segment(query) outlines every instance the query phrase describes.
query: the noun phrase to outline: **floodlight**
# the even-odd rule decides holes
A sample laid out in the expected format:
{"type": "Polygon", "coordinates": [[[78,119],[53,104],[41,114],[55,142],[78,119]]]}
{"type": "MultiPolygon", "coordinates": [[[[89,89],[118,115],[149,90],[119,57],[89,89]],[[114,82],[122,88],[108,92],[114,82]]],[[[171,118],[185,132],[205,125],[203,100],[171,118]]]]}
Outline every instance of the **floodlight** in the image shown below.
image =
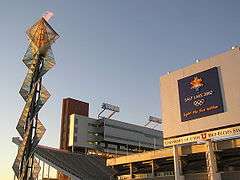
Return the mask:
{"type": "Polygon", "coordinates": [[[108,110],[116,112],[120,112],[120,108],[117,106],[106,103],[103,103],[102,105],[102,109],[108,110]]]}
{"type": "Polygon", "coordinates": [[[103,103],[101,107],[103,109],[98,115],[99,120],[100,118],[104,118],[100,116],[105,110],[111,111],[111,114],[105,118],[111,118],[115,113],[120,112],[120,110],[119,106],[114,105],[106,103],[103,103]]]}

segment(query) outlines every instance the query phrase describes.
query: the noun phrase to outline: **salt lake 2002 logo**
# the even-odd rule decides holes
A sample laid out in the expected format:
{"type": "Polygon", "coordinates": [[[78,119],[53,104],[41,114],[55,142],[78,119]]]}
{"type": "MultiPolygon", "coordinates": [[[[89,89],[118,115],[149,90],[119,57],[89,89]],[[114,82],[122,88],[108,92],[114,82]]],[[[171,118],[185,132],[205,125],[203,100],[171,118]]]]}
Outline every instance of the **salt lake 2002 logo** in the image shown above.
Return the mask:
{"type": "MultiPolygon", "coordinates": [[[[195,90],[197,92],[199,91],[200,87],[204,86],[204,84],[202,78],[198,78],[196,75],[193,80],[192,80],[190,84],[191,84],[191,89],[195,90]]],[[[198,107],[198,106],[202,106],[204,104],[205,100],[203,99],[198,99],[194,101],[193,104],[198,107]]]]}
{"type": "Polygon", "coordinates": [[[191,89],[194,89],[195,91],[199,91],[200,87],[204,86],[204,84],[202,78],[198,78],[196,75],[193,80],[190,82],[191,86],[191,89]]]}

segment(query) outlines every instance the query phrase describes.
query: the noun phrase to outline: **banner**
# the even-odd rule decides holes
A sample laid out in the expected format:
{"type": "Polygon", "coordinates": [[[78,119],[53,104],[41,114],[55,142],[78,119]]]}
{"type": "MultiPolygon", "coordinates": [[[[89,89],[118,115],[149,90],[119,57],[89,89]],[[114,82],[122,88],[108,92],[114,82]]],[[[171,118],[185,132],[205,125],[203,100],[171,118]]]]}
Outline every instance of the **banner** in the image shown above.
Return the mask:
{"type": "Polygon", "coordinates": [[[211,139],[225,137],[229,136],[233,136],[240,135],[240,126],[236,126],[234,127],[217,130],[211,131],[185,136],[174,138],[164,139],[164,146],[171,146],[175,145],[191,143],[195,142],[199,142],[211,139]]]}
{"type": "Polygon", "coordinates": [[[205,71],[197,73],[179,80],[178,81],[179,98],[180,102],[181,120],[182,122],[207,116],[215,114],[224,112],[223,102],[222,97],[220,85],[219,81],[218,68],[214,67],[205,71]]]}

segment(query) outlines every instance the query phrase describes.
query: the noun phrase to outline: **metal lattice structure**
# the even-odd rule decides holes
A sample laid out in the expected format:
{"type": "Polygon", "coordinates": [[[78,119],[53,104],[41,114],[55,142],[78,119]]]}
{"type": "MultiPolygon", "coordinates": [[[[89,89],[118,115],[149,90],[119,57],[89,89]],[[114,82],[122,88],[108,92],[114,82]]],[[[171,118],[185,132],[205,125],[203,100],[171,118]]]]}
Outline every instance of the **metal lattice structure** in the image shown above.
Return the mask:
{"type": "Polygon", "coordinates": [[[45,132],[45,128],[41,122],[38,117],[38,113],[50,96],[50,95],[46,88],[42,84],[42,79],[43,75],[47,73],[55,64],[55,62],[52,51],[51,46],[59,36],[48,23],[44,17],[42,17],[31,27],[27,29],[26,33],[30,42],[27,50],[23,58],[23,62],[28,67],[28,71],[21,88],[19,92],[25,101],[26,103],[24,107],[16,128],[20,135],[22,139],[21,143],[19,146],[17,156],[14,162],[13,167],[14,172],[18,180],[33,180],[37,178],[40,168],[38,161],[34,157],[34,152],[40,140],[45,132]]]}

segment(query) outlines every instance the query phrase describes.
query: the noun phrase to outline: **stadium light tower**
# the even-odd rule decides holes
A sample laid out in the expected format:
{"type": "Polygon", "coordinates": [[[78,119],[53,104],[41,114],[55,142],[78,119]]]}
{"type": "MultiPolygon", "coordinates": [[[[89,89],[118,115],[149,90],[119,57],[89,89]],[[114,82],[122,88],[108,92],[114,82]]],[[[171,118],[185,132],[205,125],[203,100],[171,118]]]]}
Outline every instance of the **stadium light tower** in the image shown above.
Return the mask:
{"type": "Polygon", "coordinates": [[[154,125],[153,129],[157,126],[161,124],[162,124],[162,119],[158,117],[150,116],[149,115],[148,122],[143,126],[147,126],[146,127],[150,125],[150,123],[155,123],[155,127],[154,125]]]}
{"type": "Polygon", "coordinates": [[[47,22],[52,16],[54,13],[47,11],[34,25],[27,29],[26,33],[29,40],[29,46],[23,58],[23,63],[27,66],[28,70],[27,74],[24,80],[21,88],[19,92],[25,101],[26,103],[24,107],[16,128],[22,138],[18,150],[17,156],[14,162],[13,167],[14,172],[16,177],[20,180],[35,180],[37,177],[40,170],[39,164],[34,157],[34,152],[37,145],[45,132],[45,128],[41,122],[38,117],[38,113],[50,96],[49,92],[47,90],[42,84],[42,79],[43,75],[47,73],[55,64],[55,62],[52,51],[51,46],[56,40],[59,36],[54,30],[47,22]]]}
{"type": "Polygon", "coordinates": [[[98,119],[103,118],[102,116],[101,118],[101,114],[105,111],[109,111],[112,113],[105,118],[108,118],[110,119],[115,113],[119,113],[120,111],[120,107],[119,106],[111,105],[113,104],[103,103],[101,107],[102,109],[102,110],[98,115],[98,119]]]}

